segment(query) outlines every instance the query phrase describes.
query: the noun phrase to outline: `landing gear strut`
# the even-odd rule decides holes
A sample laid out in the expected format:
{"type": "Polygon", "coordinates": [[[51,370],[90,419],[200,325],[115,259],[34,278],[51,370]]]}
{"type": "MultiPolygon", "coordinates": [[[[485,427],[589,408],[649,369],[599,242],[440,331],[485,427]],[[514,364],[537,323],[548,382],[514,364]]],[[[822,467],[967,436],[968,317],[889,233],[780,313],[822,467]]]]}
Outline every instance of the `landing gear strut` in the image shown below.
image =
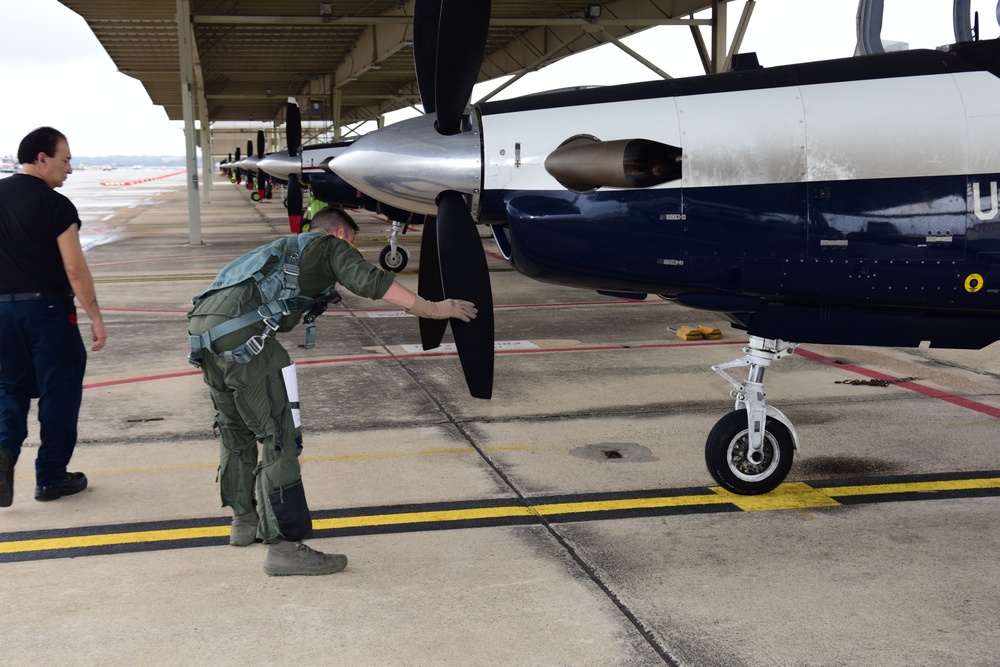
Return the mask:
{"type": "Polygon", "coordinates": [[[398,244],[398,238],[401,233],[405,233],[408,224],[391,220],[391,229],[388,236],[389,244],[380,252],[379,261],[382,268],[388,271],[401,272],[407,264],[409,257],[409,253],[404,246],[398,244]]]}
{"type": "Polygon", "coordinates": [[[754,495],[769,492],[782,482],[790,469],[794,454],[798,449],[798,437],[792,424],[781,411],[765,403],[763,378],[765,369],[773,362],[793,353],[796,343],[751,336],[743,357],[711,367],[733,387],[731,394],[735,401],[735,411],[728,414],[716,423],[709,435],[706,444],[706,463],[713,478],[728,491],[744,495],[754,495]],[[732,378],[725,370],[749,365],[748,379],[741,383],[732,378]]]}

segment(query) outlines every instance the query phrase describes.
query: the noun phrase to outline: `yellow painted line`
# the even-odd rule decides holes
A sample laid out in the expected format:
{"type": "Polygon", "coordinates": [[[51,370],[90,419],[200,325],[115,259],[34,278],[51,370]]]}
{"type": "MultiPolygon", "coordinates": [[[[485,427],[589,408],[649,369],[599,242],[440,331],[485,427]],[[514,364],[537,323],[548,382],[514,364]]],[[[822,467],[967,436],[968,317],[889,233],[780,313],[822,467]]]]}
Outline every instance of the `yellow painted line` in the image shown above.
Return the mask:
{"type": "Polygon", "coordinates": [[[979,489],[1000,488],[1000,478],[978,478],[978,479],[896,483],[820,488],[818,491],[830,497],[869,495],[881,495],[905,493],[936,492],[945,491],[979,489]]]}
{"type": "MultiPolygon", "coordinates": [[[[711,487],[706,494],[540,504],[532,506],[515,504],[493,507],[406,512],[321,519],[313,520],[313,527],[318,530],[451,522],[517,517],[536,517],[622,511],[636,509],[715,505],[731,505],[745,511],[790,510],[841,505],[833,498],[838,497],[1000,488],[1000,477],[978,479],[911,482],[816,488],[801,482],[784,483],[768,494],[753,496],[734,495],[720,487],[711,487]]],[[[144,543],[224,537],[231,531],[228,525],[127,532],[0,542],[0,554],[36,551],[50,551],[124,544],[144,543]]],[[[463,448],[425,451],[429,454],[467,452],[463,448]]]]}
{"type": "MultiPolygon", "coordinates": [[[[414,452],[394,452],[347,454],[318,457],[300,457],[300,462],[319,462],[369,460],[431,456],[454,454],[476,454],[476,450],[469,447],[431,449],[414,452]]],[[[170,465],[172,466],[135,467],[93,470],[88,472],[91,476],[102,475],[169,472],[216,469],[219,465],[218,461],[209,463],[170,465]]],[[[511,445],[484,448],[485,451],[527,451],[535,447],[530,445],[511,445]]],[[[34,479],[34,471],[29,471],[16,475],[15,479],[34,479]]]]}
{"type": "Polygon", "coordinates": [[[529,507],[513,505],[499,507],[433,511],[335,518],[314,520],[313,525],[314,529],[336,529],[371,526],[394,525],[418,523],[441,522],[522,516],[533,516],[534,514],[529,507]]]}
{"type": "Polygon", "coordinates": [[[632,498],[615,500],[601,501],[545,504],[534,506],[533,509],[542,515],[549,515],[586,512],[617,511],[630,509],[672,507],[700,505],[723,504],[730,501],[713,495],[705,495],[675,496],[648,498],[632,498]]]}
{"type": "Polygon", "coordinates": [[[142,543],[227,536],[230,532],[230,525],[221,526],[180,529],[145,531],[116,533],[58,538],[50,538],[0,543],[0,553],[14,553],[32,551],[69,549],[122,544],[142,543]]]}
{"type": "Polygon", "coordinates": [[[711,491],[719,496],[721,502],[728,502],[745,511],[762,511],[800,509],[812,507],[835,506],[840,504],[822,492],[802,482],[789,482],[780,485],[768,494],[750,496],[734,494],[720,487],[711,487],[711,491]]]}

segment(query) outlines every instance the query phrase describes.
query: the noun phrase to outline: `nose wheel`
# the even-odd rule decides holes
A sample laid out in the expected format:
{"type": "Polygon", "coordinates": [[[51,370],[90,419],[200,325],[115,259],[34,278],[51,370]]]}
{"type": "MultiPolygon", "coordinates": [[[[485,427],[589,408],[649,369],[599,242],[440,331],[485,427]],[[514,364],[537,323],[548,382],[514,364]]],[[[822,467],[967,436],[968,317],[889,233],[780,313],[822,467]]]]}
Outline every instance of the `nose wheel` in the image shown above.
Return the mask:
{"type": "Polygon", "coordinates": [[[705,455],[709,472],[720,485],[731,492],[744,495],[754,495],[766,493],[777,487],[789,473],[798,443],[797,433],[789,420],[780,410],[765,403],[763,371],[775,361],[793,353],[796,344],[778,340],[751,337],[743,357],[711,367],[733,386],[732,396],[735,400],[735,410],[718,421],[707,437],[705,455]],[[748,365],[748,380],[738,383],[725,370],[748,365]]]}
{"type": "Polygon", "coordinates": [[[398,243],[398,236],[405,232],[409,224],[393,221],[388,237],[389,244],[381,250],[379,261],[383,269],[397,273],[402,271],[408,263],[409,257],[409,253],[406,248],[398,243]]]}
{"type": "Polygon", "coordinates": [[[705,450],[706,462],[711,475],[722,486],[731,492],[743,495],[753,495],[766,493],[774,489],[784,480],[791,467],[795,450],[789,430],[775,419],[767,418],[760,449],[752,450],[750,443],[747,415],[743,409],[728,414],[716,423],[708,437],[705,450]]]}

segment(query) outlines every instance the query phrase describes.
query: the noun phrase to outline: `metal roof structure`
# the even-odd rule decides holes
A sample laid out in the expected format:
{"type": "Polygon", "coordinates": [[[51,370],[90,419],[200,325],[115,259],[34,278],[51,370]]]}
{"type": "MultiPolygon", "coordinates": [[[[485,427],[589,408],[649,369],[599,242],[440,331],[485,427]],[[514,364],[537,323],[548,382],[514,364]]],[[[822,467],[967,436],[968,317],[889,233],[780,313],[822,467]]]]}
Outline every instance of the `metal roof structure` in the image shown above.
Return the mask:
{"type": "MultiPolygon", "coordinates": [[[[385,113],[420,103],[413,64],[412,21],[414,0],[341,0],[325,3],[308,0],[179,0],[170,2],[139,0],[60,0],[84,18],[121,72],[140,80],[154,104],[162,106],[171,120],[183,120],[182,87],[182,40],[192,61],[196,119],[204,121],[282,121],[287,97],[297,96],[307,118],[322,119],[337,127],[377,118],[385,113]]],[[[522,74],[609,41],[632,53],[620,40],[633,33],[657,25],[723,26],[721,39],[701,48],[707,69],[724,69],[726,0],[620,0],[601,2],[581,0],[493,0],[488,43],[479,81],[522,74]],[[713,8],[712,18],[693,19],[694,13],[713,8]]]]}
{"type": "MultiPolygon", "coordinates": [[[[203,175],[214,170],[214,158],[221,158],[248,137],[249,126],[273,123],[265,153],[282,149],[285,143],[276,128],[283,124],[287,98],[295,97],[306,120],[320,120],[338,140],[347,125],[374,120],[381,125],[386,113],[420,103],[413,60],[413,18],[415,0],[173,0],[59,0],[85,20],[120,71],[140,81],[154,104],[164,107],[169,119],[185,121],[191,245],[200,244],[200,203],[210,203],[211,178],[205,177],[199,189],[196,144],[200,145],[203,175]],[[223,129],[223,120],[237,127],[223,129]]],[[[756,0],[747,0],[730,47],[727,43],[728,0],[492,0],[487,42],[478,82],[509,75],[519,77],[566,57],[611,42],[662,76],[670,76],[620,41],[623,37],[660,25],[688,25],[706,72],[725,71],[744,34],[756,0]]]]}

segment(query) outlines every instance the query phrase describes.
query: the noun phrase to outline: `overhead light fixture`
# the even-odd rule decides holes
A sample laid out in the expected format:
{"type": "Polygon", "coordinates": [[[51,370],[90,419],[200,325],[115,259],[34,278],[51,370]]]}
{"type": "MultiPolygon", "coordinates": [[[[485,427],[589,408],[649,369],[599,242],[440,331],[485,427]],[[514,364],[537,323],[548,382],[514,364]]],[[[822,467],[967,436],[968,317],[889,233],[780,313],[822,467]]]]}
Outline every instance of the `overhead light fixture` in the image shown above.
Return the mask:
{"type": "Polygon", "coordinates": [[[324,23],[325,22],[330,22],[332,19],[332,3],[320,3],[319,8],[320,15],[324,23]]]}
{"type": "Polygon", "coordinates": [[[377,62],[373,62],[370,67],[370,69],[375,70],[380,70],[382,67],[381,63],[377,62]]]}
{"type": "Polygon", "coordinates": [[[584,11],[584,16],[587,21],[594,23],[600,17],[602,9],[600,5],[588,5],[584,11]]]}
{"type": "Polygon", "coordinates": [[[265,93],[268,98],[269,96],[269,98],[273,96],[273,92],[272,88],[269,87],[265,89],[265,93]]]}

